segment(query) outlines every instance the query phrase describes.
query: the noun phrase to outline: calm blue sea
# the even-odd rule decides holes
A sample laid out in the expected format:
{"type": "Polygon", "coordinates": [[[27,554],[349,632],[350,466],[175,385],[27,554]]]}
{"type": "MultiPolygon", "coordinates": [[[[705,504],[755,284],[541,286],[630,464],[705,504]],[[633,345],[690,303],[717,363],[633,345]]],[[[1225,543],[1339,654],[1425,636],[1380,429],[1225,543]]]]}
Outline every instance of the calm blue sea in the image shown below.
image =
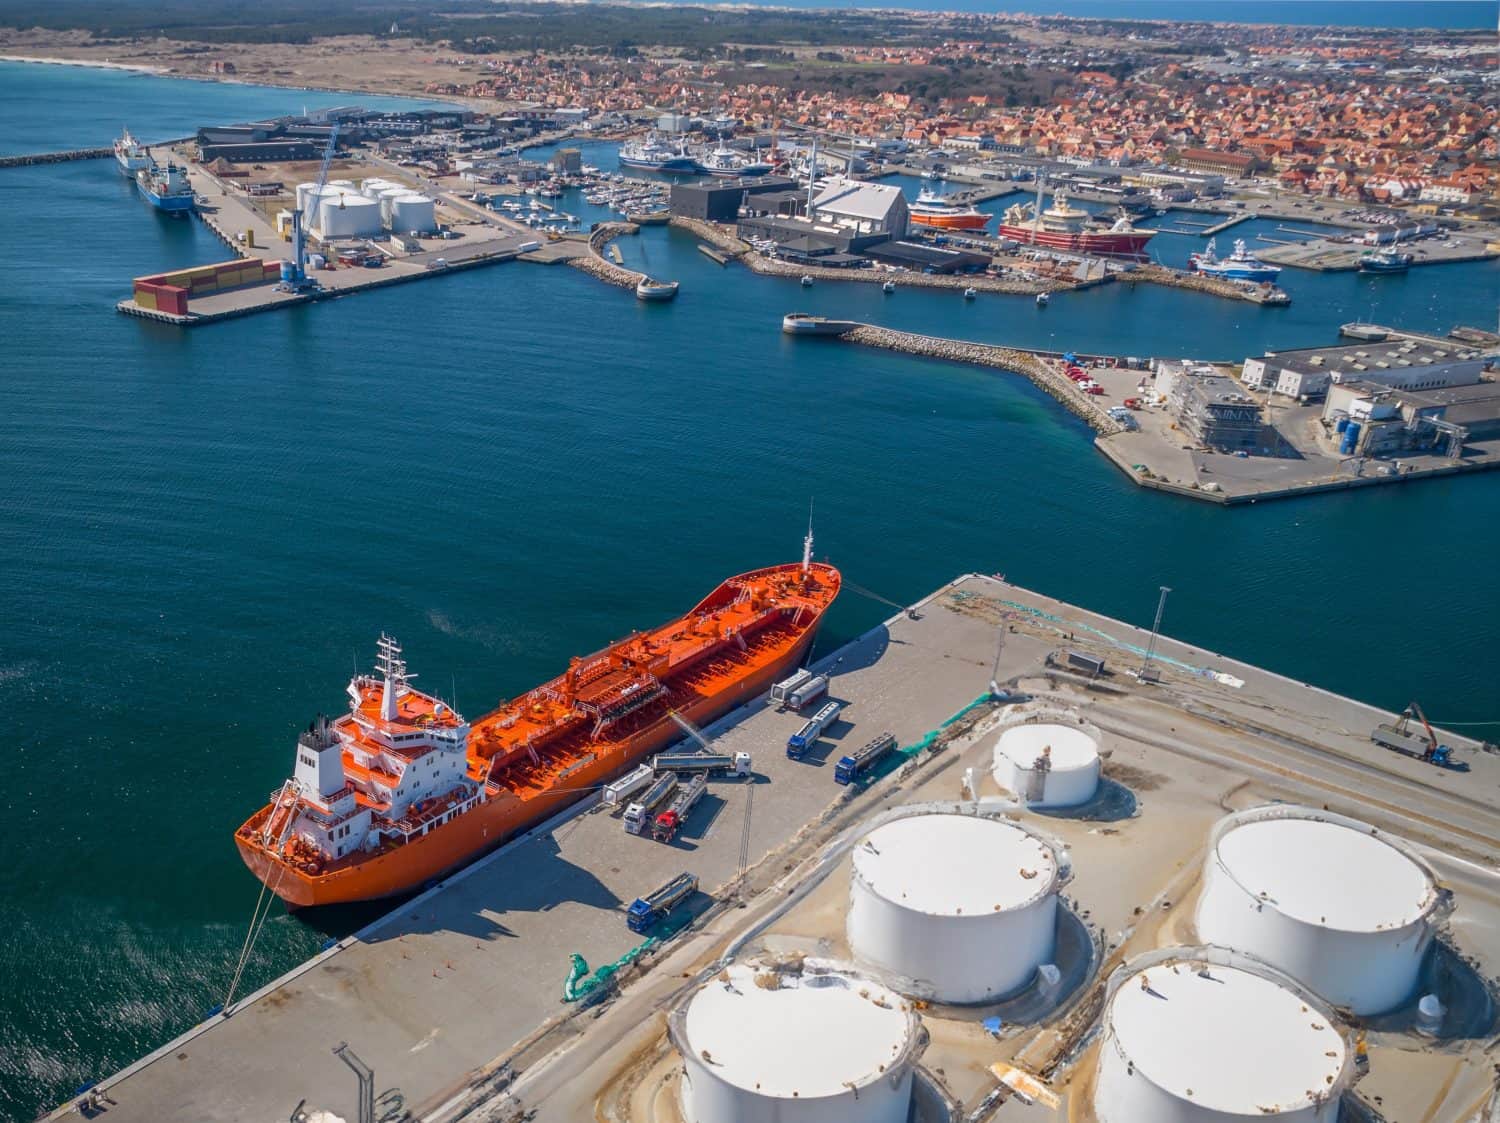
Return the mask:
{"type": "MultiPolygon", "coordinates": [[[[1500,586],[1483,576],[1500,546],[1500,475],[1224,510],[1139,491],[1101,458],[1081,425],[1020,378],[781,335],[780,316],[798,309],[961,337],[1043,346],[1227,358],[1332,339],[1338,323],[1362,316],[1444,331],[1459,322],[1493,325],[1500,266],[1417,269],[1400,278],[1289,274],[1295,304],[1282,311],[1141,285],[1059,297],[1041,311],[1030,300],[823,283],[809,290],[712,264],[680,233],[655,227],[621,243],[628,260],[683,283],[675,304],[646,305],[569,269],[510,264],[185,333],[114,313],[134,274],[224,259],[226,250],[198,223],[153,213],[106,160],[0,172],[0,203],[11,216],[0,266],[5,361],[0,396],[0,686],[13,722],[0,801],[0,1118],[22,1118],[169,1039],[221,999],[259,887],[237,861],[230,833],[288,772],[295,731],[317,711],[339,706],[351,666],[366,665],[382,628],[400,636],[416,669],[474,714],[556,672],[570,656],[678,613],[727,574],[797,556],[809,497],[817,496],[818,547],[861,586],[906,603],[961,572],[1002,570],[1021,583],[1132,621],[1149,623],[1160,583],[1174,587],[1165,622],[1172,635],[1392,708],[1416,697],[1440,721],[1499,718],[1493,670],[1500,641],[1500,586]]],[[[0,152],[107,142],[124,122],[146,137],[318,103],[321,96],[51,67],[0,66],[0,152]]],[[[250,986],[284,970],[360,918],[295,919],[276,913],[257,948],[250,986]]],[[[848,593],[829,615],[824,647],[860,633],[889,610],[848,593]]]]}

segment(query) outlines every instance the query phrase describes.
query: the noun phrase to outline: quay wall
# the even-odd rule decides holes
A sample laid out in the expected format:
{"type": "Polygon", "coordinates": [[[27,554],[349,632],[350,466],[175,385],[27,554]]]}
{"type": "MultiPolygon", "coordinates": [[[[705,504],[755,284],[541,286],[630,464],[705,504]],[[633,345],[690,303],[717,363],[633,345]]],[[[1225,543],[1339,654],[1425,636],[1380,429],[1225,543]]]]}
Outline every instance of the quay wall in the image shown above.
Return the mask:
{"type": "Polygon", "coordinates": [[[1024,376],[1103,436],[1123,432],[1124,428],[1088,395],[1081,394],[1074,383],[1056,366],[1036,353],[1007,347],[952,340],[861,324],[838,337],[849,342],[915,355],[996,368],[1024,376]]]}
{"type": "Polygon", "coordinates": [[[1117,275],[1119,281],[1154,283],[1236,300],[1248,300],[1245,290],[1235,283],[1196,274],[1180,273],[1161,266],[1147,264],[1117,275]]]}

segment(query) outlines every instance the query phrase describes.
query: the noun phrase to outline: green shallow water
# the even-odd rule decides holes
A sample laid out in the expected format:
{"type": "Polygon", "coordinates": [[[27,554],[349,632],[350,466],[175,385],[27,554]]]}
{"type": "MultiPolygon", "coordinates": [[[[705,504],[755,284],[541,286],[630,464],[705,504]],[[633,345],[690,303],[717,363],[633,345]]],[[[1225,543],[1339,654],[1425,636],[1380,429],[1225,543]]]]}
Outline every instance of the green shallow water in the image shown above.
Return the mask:
{"type": "MultiPolygon", "coordinates": [[[[319,710],[339,707],[350,668],[368,665],[380,629],[399,635],[422,682],[475,714],[557,672],[569,656],[679,613],[730,572],[798,556],[809,495],[818,501],[818,548],[861,585],[906,603],[961,572],[1002,570],[1019,583],[1138,623],[1149,623],[1159,583],[1174,586],[1165,626],[1174,636],[1391,708],[1417,696],[1437,719],[1500,718],[1493,678],[1500,596],[1486,574],[1500,545],[1500,476],[1446,481],[1223,511],[1137,490],[1091,449],[1087,430],[1022,379],[779,334],[780,316],[794,308],[962,337],[1151,354],[1244,356],[1268,344],[1317,343],[1360,314],[1434,329],[1492,318],[1500,269],[1480,265],[1421,270],[1376,288],[1352,275],[1289,275],[1297,304],[1280,312],[1143,286],[1059,297],[1042,313],[1030,301],[823,284],[810,290],[713,265],[680,233],[655,228],[621,244],[628,260],[684,282],[675,304],[648,306],[569,269],[510,264],[185,333],[114,314],[132,275],[226,256],[202,225],[153,214],[106,161],[0,173],[0,198],[14,215],[0,272],[6,363],[0,386],[0,681],[13,722],[0,832],[0,947],[10,978],[0,997],[0,1117],[24,1118],[187,1028],[222,997],[258,888],[236,859],[231,831],[289,771],[294,732],[319,710]]],[[[116,116],[159,136],[149,106],[170,98],[149,79],[109,80],[85,98],[67,84],[99,81],[93,72],[0,68],[0,94],[54,84],[75,110],[57,125],[78,143],[107,141],[116,116]]],[[[275,976],[363,917],[352,914],[302,921],[276,912],[257,949],[250,986],[275,976]]],[[[828,616],[823,650],[887,616],[884,606],[847,594],[828,616]]],[[[228,86],[248,101],[214,107],[224,120],[299,107],[304,95],[228,86]]],[[[27,128],[0,95],[0,148],[27,128]]]]}

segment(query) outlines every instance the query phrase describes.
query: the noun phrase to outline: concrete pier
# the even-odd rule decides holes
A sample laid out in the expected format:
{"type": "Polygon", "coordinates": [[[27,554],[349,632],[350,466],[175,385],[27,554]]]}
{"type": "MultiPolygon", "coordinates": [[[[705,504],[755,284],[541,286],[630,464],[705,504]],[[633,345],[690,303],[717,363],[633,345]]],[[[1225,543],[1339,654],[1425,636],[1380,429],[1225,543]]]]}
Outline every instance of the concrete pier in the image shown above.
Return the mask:
{"type": "MultiPolygon", "coordinates": [[[[630,1027],[649,1028],[662,991],[684,986],[685,968],[764,909],[788,900],[788,872],[820,852],[831,837],[934,779],[952,799],[960,788],[952,754],[996,706],[984,700],[958,725],[943,724],[988,693],[990,680],[1034,690],[1045,679],[1089,704],[1137,697],[1138,709],[1098,719],[1223,777],[1234,768],[1284,784],[1301,777],[1327,786],[1323,799],[1359,800],[1365,816],[1409,818],[1433,841],[1475,862],[1492,863],[1500,846],[1487,793],[1500,775],[1500,761],[1464,738],[1443,734],[1467,772],[1443,771],[1371,745],[1367,731],[1391,715],[1168,638],[1156,643],[1159,685],[1139,686],[1126,671],[1138,666],[1149,637],[1141,630],[988,577],[963,577],[819,661],[845,713],[815,750],[800,761],[787,760],[784,743],[802,719],[757,701],[708,730],[722,750],[753,753],[754,780],[715,782],[678,840],[669,846],[627,835],[607,809],[587,802],[445,882],[101,1084],[112,1100],[110,1123],[219,1123],[286,1118],[298,1102],[357,1119],[354,1078],[330,1050],[343,1040],[375,1071],[375,1092],[426,1120],[512,1117],[470,1113],[521,1073],[589,1097],[610,1068],[589,1063],[599,1049],[576,1051],[566,1071],[555,1068],[561,1050],[585,1041],[599,1010],[580,1010],[560,999],[572,951],[595,966],[615,960],[640,942],[625,926],[623,910],[635,896],[684,870],[698,874],[704,891],[695,928],[623,972],[619,1013],[630,1027]],[[887,729],[916,752],[893,776],[869,787],[839,788],[830,778],[837,757],[887,729]],[[1103,657],[1112,673],[1097,684],[1047,669],[1047,656],[1067,648],[1103,657]],[[749,912],[729,907],[741,888],[749,912]]],[[[1125,853],[1096,829],[1079,843],[1102,848],[1096,872],[1107,881],[1125,853]]],[[[575,1121],[594,1116],[573,1101],[546,1118],[575,1121]]],[[[1176,862],[1158,849],[1129,851],[1132,860],[1176,862]]],[[[245,895],[247,918],[255,888],[247,873],[245,895]]]]}

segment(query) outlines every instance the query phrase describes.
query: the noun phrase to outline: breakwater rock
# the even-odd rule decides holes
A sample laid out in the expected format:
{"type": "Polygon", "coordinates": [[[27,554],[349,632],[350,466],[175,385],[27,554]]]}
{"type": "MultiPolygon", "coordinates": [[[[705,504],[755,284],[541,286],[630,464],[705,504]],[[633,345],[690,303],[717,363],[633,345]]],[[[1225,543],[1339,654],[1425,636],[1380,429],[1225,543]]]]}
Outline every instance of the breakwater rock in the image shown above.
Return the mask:
{"type": "Polygon", "coordinates": [[[1087,395],[1080,393],[1076,384],[1065,376],[1060,362],[1020,349],[934,337],[861,324],[840,336],[845,341],[915,355],[1000,369],[1026,377],[1101,434],[1112,434],[1124,431],[1124,427],[1109,416],[1108,412],[1087,395]]]}
{"type": "Polygon", "coordinates": [[[639,227],[633,223],[602,223],[590,234],[588,254],[569,259],[567,263],[572,266],[610,284],[633,290],[645,278],[645,274],[627,269],[608,260],[603,255],[604,247],[618,236],[638,233],[639,227]]]}

